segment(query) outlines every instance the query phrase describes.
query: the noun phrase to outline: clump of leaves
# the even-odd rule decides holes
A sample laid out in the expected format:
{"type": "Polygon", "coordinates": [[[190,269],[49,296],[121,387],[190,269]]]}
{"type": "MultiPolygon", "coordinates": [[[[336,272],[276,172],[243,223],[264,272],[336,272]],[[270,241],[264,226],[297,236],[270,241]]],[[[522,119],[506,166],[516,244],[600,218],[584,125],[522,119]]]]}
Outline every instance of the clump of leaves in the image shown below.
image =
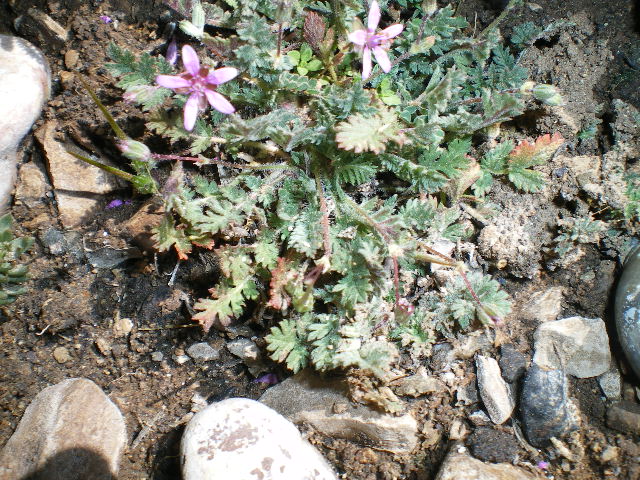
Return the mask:
{"type": "Polygon", "coordinates": [[[25,252],[31,248],[34,240],[30,237],[24,237],[14,238],[11,228],[12,224],[12,220],[11,215],[7,214],[0,217],[0,306],[9,304],[15,301],[16,297],[26,292],[26,288],[22,284],[28,280],[28,269],[26,265],[20,263],[20,258],[25,252]]]}
{"type": "Polygon", "coordinates": [[[590,217],[571,218],[559,221],[560,232],[554,240],[556,244],[554,248],[555,253],[560,257],[566,257],[571,251],[575,249],[581,244],[586,244],[591,243],[598,244],[602,234],[606,228],[606,223],[599,220],[595,220],[590,217]]]}
{"type": "MultiPolygon", "coordinates": [[[[456,242],[473,233],[463,221],[463,201],[476,201],[490,190],[495,176],[510,180],[518,189],[533,193],[543,186],[543,176],[532,168],[545,162],[563,140],[556,134],[516,146],[507,139],[476,162],[479,146],[471,141],[523,111],[526,97],[558,104],[557,90],[533,86],[507,46],[502,44],[496,23],[476,37],[469,37],[468,23],[449,6],[438,9],[434,1],[417,8],[416,2],[404,2],[406,23],[400,36],[396,25],[392,38],[365,39],[372,49],[384,48],[391,65],[381,56],[386,73],[376,64],[368,78],[362,80],[358,55],[346,36],[354,29],[369,35],[359,25],[367,16],[361,2],[278,2],[225,0],[209,4],[219,14],[213,22],[235,33],[194,34],[240,75],[226,84],[206,85],[206,95],[219,92],[234,105],[236,113],[227,116],[215,111],[203,114],[202,106],[192,132],[183,129],[180,109],[187,103],[185,87],[196,88],[193,75],[184,82],[175,79],[174,92],[151,83],[151,71],[165,75],[171,67],[158,59],[136,58],[116,47],[110,47],[110,71],[120,78],[127,98],[153,110],[148,127],[182,149],[189,148],[195,157],[147,154],[148,161],[177,161],[165,185],[157,185],[166,213],[154,236],[159,251],[175,250],[183,260],[196,248],[213,248],[219,259],[221,275],[207,297],[196,302],[194,319],[205,329],[222,328],[254,311],[270,309],[279,321],[266,338],[271,357],[296,371],[310,364],[319,370],[355,368],[384,384],[402,349],[409,349],[415,360],[427,353],[438,332],[465,330],[475,324],[494,325],[510,312],[509,300],[496,281],[437,251],[434,245],[456,242]],[[435,261],[456,271],[451,280],[425,291],[416,287],[435,261]],[[195,163],[201,172],[182,168],[182,161],[195,163]]],[[[191,23],[199,33],[203,6],[195,2],[191,23]]],[[[383,395],[370,395],[390,410],[394,401],[383,395]]],[[[393,20],[383,12],[379,36],[393,20]]]]}

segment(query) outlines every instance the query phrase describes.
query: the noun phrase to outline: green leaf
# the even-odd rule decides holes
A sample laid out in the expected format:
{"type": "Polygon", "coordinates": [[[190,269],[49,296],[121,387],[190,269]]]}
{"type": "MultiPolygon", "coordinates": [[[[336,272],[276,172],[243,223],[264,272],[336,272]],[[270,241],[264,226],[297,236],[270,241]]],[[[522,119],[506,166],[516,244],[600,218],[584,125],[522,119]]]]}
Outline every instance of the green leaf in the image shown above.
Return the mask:
{"type": "Polygon", "coordinates": [[[280,322],[278,326],[272,327],[270,333],[264,338],[267,342],[267,350],[271,352],[270,356],[274,361],[281,362],[286,362],[287,367],[296,373],[307,365],[308,352],[302,342],[296,321],[292,319],[285,319],[280,322]]]}
{"type": "Polygon", "coordinates": [[[342,122],[335,127],[336,133],[336,142],[341,149],[348,150],[358,153],[369,151],[378,154],[384,151],[388,142],[393,141],[401,145],[404,140],[404,136],[401,130],[402,126],[398,121],[396,114],[389,109],[384,108],[379,110],[375,116],[367,117],[359,114],[350,116],[347,122],[342,122]]]}
{"type": "Polygon", "coordinates": [[[187,255],[191,252],[192,246],[183,229],[178,230],[173,219],[170,215],[165,215],[159,225],[152,227],[154,244],[158,251],[163,252],[168,251],[171,247],[175,247],[179,257],[182,259],[188,259],[187,255]]]}
{"type": "Polygon", "coordinates": [[[224,279],[215,287],[210,290],[212,298],[199,300],[194,305],[194,309],[200,312],[193,316],[193,320],[199,322],[205,332],[208,332],[213,324],[217,323],[223,326],[228,326],[233,318],[242,314],[247,300],[258,298],[258,291],[253,277],[246,277],[236,284],[229,279],[224,279]]]}

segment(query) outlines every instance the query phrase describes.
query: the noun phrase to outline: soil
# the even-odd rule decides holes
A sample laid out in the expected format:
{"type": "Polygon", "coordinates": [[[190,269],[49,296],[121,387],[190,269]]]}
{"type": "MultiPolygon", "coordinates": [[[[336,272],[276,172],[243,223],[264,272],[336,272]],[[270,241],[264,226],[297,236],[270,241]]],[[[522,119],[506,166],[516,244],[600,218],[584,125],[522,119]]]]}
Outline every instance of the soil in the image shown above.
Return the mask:
{"type": "MultiPolygon", "coordinates": [[[[158,255],[145,251],[117,267],[99,268],[95,259],[103,247],[118,248],[133,246],[124,225],[146,202],[126,188],[102,199],[101,207],[80,227],[67,231],[60,224],[52,194],[37,205],[15,204],[12,209],[18,233],[37,238],[29,259],[31,275],[28,294],[0,312],[0,446],[10,437],[30,401],[41,389],[70,377],[86,377],[97,383],[120,408],[126,419],[130,443],[122,462],[119,479],[180,479],[178,451],[181,432],[200,396],[208,403],[231,397],[258,398],[268,385],[256,382],[242,361],[222,347],[237,336],[259,339],[266,333],[254,324],[237,325],[226,332],[212,331],[207,337],[190,321],[189,302],[207,293],[208,279],[216,275],[215,259],[205,251],[192,256],[169,282],[177,260],[172,254],[158,255]],[[221,350],[219,361],[200,363],[176,361],[191,344],[204,340],[221,350]],[[64,346],[72,359],[59,364],[52,352],[64,346]],[[129,201],[117,208],[105,208],[115,198],[129,201]]],[[[597,219],[605,205],[578,187],[579,180],[566,173],[566,160],[578,156],[603,157],[621,139],[633,144],[638,125],[631,116],[623,116],[618,99],[640,110],[640,66],[639,8],[630,0],[568,0],[541,0],[527,3],[504,22],[503,33],[526,21],[547,26],[559,23],[521,59],[533,80],[558,86],[567,102],[563,108],[539,108],[502,127],[518,137],[532,139],[542,134],[558,132],[567,140],[562,153],[543,169],[550,179],[542,194],[517,195],[506,185],[493,189],[491,201],[510,214],[505,224],[524,216],[535,231],[527,255],[512,259],[501,271],[496,266],[500,255],[481,251],[477,260],[499,279],[515,301],[516,311],[499,333],[497,343],[510,343],[530,357],[536,321],[522,321],[528,298],[557,285],[564,290],[560,318],[576,315],[606,319],[614,356],[625,377],[624,396],[632,401],[637,380],[633,378],[617,344],[610,299],[620,268],[621,244],[632,232],[622,222],[616,225],[623,233],[620,239],[583,245],[564,262],[552,258],[547,248],[557,233],[557,220],[593,212],[597,219]],[[577,133],[595,124],[595,134],[578,138],[577,133]]],[[[80,61],[72,68],[89,82],[125,131],[135,139],[145,136],[143,113],[122,101],[122,92],[103,67],[109,41],[135,52],[159,53],[165,42],[163,32],[169,22],[179,19],[159,2],[115,0],[0,0],[0,33],[20,34],[42,49],[53,69],[53,94],[34,130],[49,120],[78,145],[121,163],[104,120],[77,84],[63,83],[66,51],[76,50],[80,61]],[[70,31],[67,42],[52,40],[28,22],[25,12],[32,7],[42,10],[70,31]],[[98,16],[107,14],[115,21],[105,25],[98,16]]],[[[639,479],[637,437],[609,429],[604,422],[607,402],[594,379],[573,380],[570,391],[580,407],[582,425],[569,447],[584,454],[572,463],[550,450],[534,454],[519,444],[501,446],[505,439],[500,431],[511,427],[476,431],[468,442],[475,454],[490,462],[508,455],[535,466],[539,460],[551,461],[548,470],[538,474],[558,479],[639,479]],[[605,462],[600,457],[605,445],[618,446],[618,456],[605,462]],[[495,443],[494,453],[485,443],[495,443]]],[[[451,440],[475,429],[467,419],[472,407],[448,393],[407,400],[411,411],[421,423],[422,445],[412,456],[401,456],[309,432],[310,438],[345,479],[433,479],[451,440]]],[[[457,11],[477,29],[488,24],[500,12],[494,2],[462,0],[457,11]]],[[[24,163],[33,162],[45,172],[43,154],[30,134],[19,152],[24,163]]],[[[462,383],[474,382],[473,358],[469,358],[458,373],[462,383]]],[[[604,175],[592,180],[596,188],[609,192],[614,179],[604,175]]],[[[626,157],[627,167],[635,160],[633,152],[626,157]]],[[[166,144],[153,145],[160,154],[166,144]]],[[[274,366],[282,378],[287,373],[274,366]]]]}

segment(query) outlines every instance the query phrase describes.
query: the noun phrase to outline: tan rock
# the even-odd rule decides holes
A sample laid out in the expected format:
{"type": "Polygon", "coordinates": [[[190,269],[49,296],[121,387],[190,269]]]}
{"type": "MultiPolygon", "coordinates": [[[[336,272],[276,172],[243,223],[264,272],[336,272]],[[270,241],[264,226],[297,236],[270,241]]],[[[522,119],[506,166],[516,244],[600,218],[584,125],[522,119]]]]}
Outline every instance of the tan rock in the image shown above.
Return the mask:
{"type": "Polygon", "coordinates": [[[16,202],[20,202],[31,208],[38,204],[47,193],[48,183],[44,173],[38,166],[33,163],[26,163],[21,166],[19,170],[19,181],[18,181],[15,194],[16,202]]]}
{"type": "Polygon", "coordinates": [[[66,68],[71,70],[72,69],[77,65],[79,58],[79,52],[76,50],[71,49],[66,52],[64,56],[64,60],[66,68]]]}
{"type": "Polygon", "coordinates": [[[117,477],[121,454],[126,444],[126,427],[121,413],[97,385],[88,379],[73,378],[45,389],[36,396],[26,410],[15,432],[0,453],[0,480],[17,480],[27,478],[45,478],[49,480],[81,479],[110,480],[117,477]]]}
{"type": "Polygon", "coordinates": [[[445,459],[435,480],[534,480],[538,477],[527,471],[509,464],[502,463],[498,464],[491,464],[485,463],[470,456],[462,446],[454,446],[445,459]]]}

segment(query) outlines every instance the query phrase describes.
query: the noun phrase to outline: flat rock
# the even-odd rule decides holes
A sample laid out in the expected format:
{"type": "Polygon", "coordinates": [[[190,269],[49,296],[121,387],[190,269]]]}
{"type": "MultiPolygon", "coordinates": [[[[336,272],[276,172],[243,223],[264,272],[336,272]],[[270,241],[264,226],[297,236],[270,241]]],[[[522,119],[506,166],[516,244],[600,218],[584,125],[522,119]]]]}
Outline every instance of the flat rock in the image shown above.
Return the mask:
{"type": "Polygon", "coordinates": [[[193,360],[200,361],[210,361],[217,360],[221,357],[219,351],[215,349],[205,342],[200,342],[192,345],[188,348],[186,352],[193,360]]]}
{"type": "Polygon", "coordinates": [[[121,188],[116,176],[103,171],[76,158],[67,152],[67,146],[56,137],[56,121],[48,121],[45,125],[36,131],[36,137],[44,151],[53,185],[61,221],[65,227],[72,228],[82,224],[89,216],[92,211],[97,208],[101,200],[100,196],[121,188]]]}
{"type": "Polygon", "coordinates": [[[0,214],[8,205],[16,177],[16,150],[21,140],[31,127],[40,114],[43,105],[50,93],[51,76],[48,64],[41,52],[29,42],[20,38],[6,35],[0,35],[0,132],[0,195],[0,214]]]}
{"type": "Polygon", "coordinates": [[[483,402],[492,421],[496,424],[501,424],[509,419],[515,407],[514,401],[508,386],[501,376],[501,372],[498,363],[495,359],[478,355],[476,359],[478,388],[483,402]]]}
{"type": "Polygon", "coordinates": [[[31,208],[40,203],[42,198],[46,195],[48,186],[44,172],[38,166],[33,163],[27,163],[20,166],[18,177],[19,179],[16,188],[15,196],[16,202],[20,202],[31,208]]]}
{"type": "Polygon", "coordinates": [[[454,445],[448,454],[440,468],[435,480],[536,480],[538,477],[531,473],[518,467],[503,463],[499,464],[488,464],[474,458],[469,455],[464,447],[454,445]]]}
{"type": "Polygon", "coordinates": [[[611,405],[607,411],[607,425],[611,428],[626,433],[631,433],[636,435],[640,435],[640,405],[636,403],[625,401],[611,405]]]}
{"type": "Polygon", "coordinates": [[[232,354],[242,359],[252,375],[256,376],[266,368],[263,362],[261,352],[255,342],[247,338],[236,338],[226,344],[228,351],[232,354]]]}
{"type": "Polygon", "coordinates": [[[38,394],[27,408],[15,432],[0,453],[0,479],[5,480],[21,480],[27,478],[39,478],[50,480],[85,479],[98,480],[111,480],[117,477],[120,459],[127,440],[125,422],[119,410],[94,382],[83,378],[73,378],[46,388],[38,394]]]}
{"type": "Polygon", "coordinates": [[[326,436],[345,439],[367,446],[395,453],[409,453],[417,444],[418,424],[412,416],[408,414],[398,416],[382,413],[362,405],[353,406],[347,397],[348,387],[344,381],[336,379],[323,379],[308,371],[303,371],[268,389],[259,400],[274,409],[296,424],[304,423],[309,424],[326,436]]]}
{"type": "Polygon", "coordinates": [[[568,380],[565,374],[560,370],[546,369],[534,364],[528,370],[524,380],[521,398],[521,412],[525,434],[530,443],[537,447],[543,447],[549,444],[551,437],[560,438],[577,428],[577,410],[568,397],[568,380]]]}
{"type": "Polygon", "coordinates": [[[301,435],[293,424],[273,410],[259,402],[242,398],[231,398],[211,405],[200,411],[189,421],[182,438],[180,450],[183,480],[271,479],[276,480],[338,480],[326,461],[301,435]]]}
{"type": "Polygon", "coordinates": [[[563,287],[551,287],[551,288],[529,293],[525,302],[520,310],[520,317],[524,320],[543,322],[555,321],[562,311],[563,287]]]}
{"type": "Polygon", "coordinates": [[[554,369],[562,369],[568,374],[581,378],[588,378],[601,375],[610,369],[611,358],[609,340],[603,320],[599,318],[590,319],[576,316],[542,324],[537,330],[534,336],[535,346],[535,353],[532,361],[539,366],[554,369]]]}

